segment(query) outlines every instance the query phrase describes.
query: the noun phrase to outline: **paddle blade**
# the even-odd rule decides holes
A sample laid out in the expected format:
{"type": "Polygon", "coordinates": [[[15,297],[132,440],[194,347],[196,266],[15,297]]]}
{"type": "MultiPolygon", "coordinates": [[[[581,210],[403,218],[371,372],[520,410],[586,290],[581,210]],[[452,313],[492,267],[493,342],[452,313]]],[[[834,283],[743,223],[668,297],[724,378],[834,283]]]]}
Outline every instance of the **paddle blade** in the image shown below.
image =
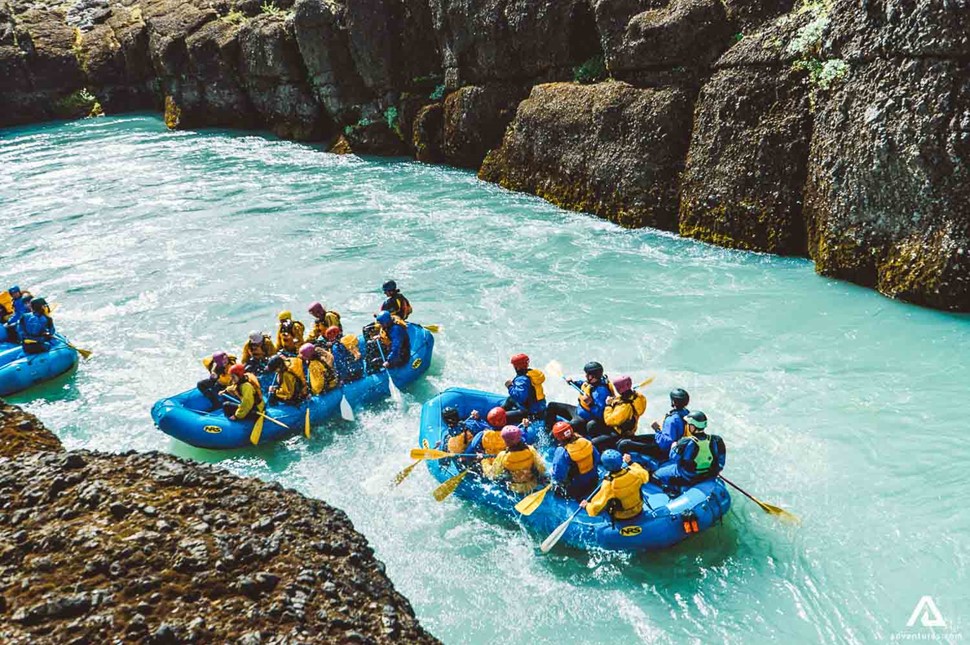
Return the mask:
{"type": "Polygon", "coordinates": [[[86,360],[94,353],[90,350],[89,350],[73,346],[72,347],[86,360]]]}
{"type": "Polygon", "coordinates": [[[654,375],[646,379],[637,385],[636,384],[635,389],[639,389],[643,387],[650,385],[655,379],[654,375]]]}
{"type": "Polygon", "coordinates": [[[411,459],[419,460],[426,459],[440,459],[452,456],[451,453],[435,449],[427,448],[413,448],[410,452],[411,459]]]}
{"type": "Polygon", "coordinates": [[[762,502],[760,505],[767,513],[776,516],[785,521],[795,524],[801,524],[801,521],[799,517],[781,508],[762,502]]]}
{"type": "Polygon", "coordinates": [[[256,421],[254,425],[253,429],[251,433],[250,440],[253,445],[258,445],[260,439],[263,426],[264,420],[263,416],[259,416],[256,421]]]}
{"type": "Polygon", "coordinates": [[[562,378],[564,374],[562,366],[558,361],[552,360],[546,365],[545,371],[547,374],[556,378],[562,378]]]}
{"type": "Polygon", "coordinates": [[[399,406],[403,405],[403,396],[400,391],[395,384],[392,377],[388,373],[388,380],[390,395],[395,404],[399,406]]]}
{"type": "Polygon", "coordinates": [[[551,483],[540,490],[527,496],[515,505],[515,510],[524,516],[528,516],[538,509],[545,497],[547,493],[551,488],[551,483]]]}
{"type": "Polygon", "coordinates": [[[422,326],[429,331],[433,333],[437,333],[441,330],[441,326],[440,325],[432,324],[426,324],[422,326]]]}
{"type": "Polygon", "coordinates": [[[457,475],[447,480],[432,492],[436,501],[441,502],[453,493],[468,473],[467,469],[457,475]]]}
{"type": "Polygon", "coordinates": [[[400,485],[411,473],[417,465],[418,466],[422,461],[415,461],[396,475],[394,479],[394,486],[400,485]]]}
{"type": "Polygon", "coordinates": [[[310,411],[311,410],[307,409],[305,417],[304,431],[306,438],[310,439],[311,434],[310,411]]]}
{"type": "Polygon", "coordinates": [[[340,406],[340,412],[342,419],[346,421],[353,422],[355,418],[352,408],[348,400],[345,395],[341,397],[340,406]]]}
{"type": "Polygon", "coordinates": [[[555,546],[565,533],[572,521],[575,515],[571,515],[568,519],[563,522],[541,543],[540,548],[543,553],[547,553],[555,546]]]}

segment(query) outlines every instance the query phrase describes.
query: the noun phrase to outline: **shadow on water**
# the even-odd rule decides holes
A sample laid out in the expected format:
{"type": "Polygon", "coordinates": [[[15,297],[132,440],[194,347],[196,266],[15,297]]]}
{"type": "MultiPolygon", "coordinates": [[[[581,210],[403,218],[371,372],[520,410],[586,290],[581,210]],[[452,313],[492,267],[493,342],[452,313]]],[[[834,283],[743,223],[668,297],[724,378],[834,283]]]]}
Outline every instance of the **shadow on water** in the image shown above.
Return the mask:
{"type": "Polygon", "coordinates": [[[24,405],[35,403],[38,399],[64,401],[75,401],[81,399],[81,394],[74,380],[74,376],[78,370],[78,363],[70,370],[52,379],[41,382],[25,390],[4,397],[9,404],[24,405]]]}

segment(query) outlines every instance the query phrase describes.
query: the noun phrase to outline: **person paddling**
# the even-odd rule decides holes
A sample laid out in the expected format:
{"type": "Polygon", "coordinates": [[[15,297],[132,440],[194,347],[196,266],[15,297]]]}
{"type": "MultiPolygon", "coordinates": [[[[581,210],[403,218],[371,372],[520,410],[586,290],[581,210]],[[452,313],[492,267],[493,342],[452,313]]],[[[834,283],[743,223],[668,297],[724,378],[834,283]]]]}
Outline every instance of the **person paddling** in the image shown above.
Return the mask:
{"type": "Polygon", "coordinates": [[[410,356],[410,341],[407,330],[407,323],[401,318],[383,310],[377,317],[376,321],[380,327],[378,342],[382,345],[384,353],[383,367],[386,369],[400,367],[408,363],[410,356]]]}
{"type": "Polygon", "coordinates": [[[534,490],[538,485],[539,478],[545,474],[545,465],[535,448],[525,443],[522,439],[522,430],[517,426],[508,425],[502,429],[501,436],[506,446],[495,458],[491,464],[483,466],[483,472],[491,479],[506,479],[510,490],[519,494],[527,494],[534,490]]]}
{"type": "Polygon", "coordinates": [[[304,342],[305,327],[302,322],[293,319],[291,311],[283,311],[278,314],[279,324],[276,339],[276,349],[278,353],[281,353],[289,357],[295,357],[299,348],[304,342]]]}
{"type": "Polygon", "coordinates": [[[333,357],[335,370],[339,379],[342,383],[348,383],[360,379],[363,375],[363,367],[358,338],[354,335],[342,336],[340,328],[334,326],[328,328],[325,332],[323,347],[329,350],[333,357]]]}
{"type": "Polygon", "coordinates": [[[591,441],[575,433],[570,423],[558,420],[552,427],[553,436],[559,444],[553,455],[552,476],[554,483],[570,497],[577,500],[585,499],[591,493],[598,483],[597,469],[600,464],[600,453],[591,441]]]}
{"type": "Polygon", "coordinates": [[[307,310],[314,318],[314,322],[307,340],[313,342],[323,339],[326,331],[330,327],[336,327],[342,331],[341,317],[338,312],[326,309],[322,303],[318,302],[313,302],[307,310]]]}
{"type": "Polygon", "coordinates": [[[253,419],[265,412],[265,405],[260,384],[255,375],[247,371],[243,365],[237,363],[229,368],[228,372],[232,383],[223,392],[235,397],[239,402],[224,402],[223,411],[227,418],[233,421],[239,421],[247,419],[253,419]]]}
{"type": "Polygon", "coordinates": [[[385,300],[382,304],[381,311],[385,311],[406,321],[413,311],[411,304],[398,288],[395,280],[388,280],[382,284],[382,290],[385,296],[385,300]]]}
{"type": "Polygon", "coordinates": [[[197,388],[210,403],[212,411],[222,406],[218,394],[231,385],[229,370],[236,362],[236,357],[220,351],[202,359],[202,364],[209,372],[208,377],[197,382],[197,388]]]}
{"type": "Polygon", "coordinates": [[[255,330],[250,332],[242,350],[240,362],[245,366],[247,370],[259,375],[264,372],[268,361],[276,352],[276,348],[269,336],[260,331],[255,330]]]}
{"type": "Polygon", "coordinates": [[[340,383],[336,372],[333,366],[334,360],[332,354],[327,350],[309,343],[304,343],[300,349],[300,355],[306,370],[306,380],[309,384],[310,394],[319,395],[337,388],[340,383]]]}
{"type": "Polygon", "coordinates": [[[714,478],[724,469],[726,458],[726,448],[720,436],[707,434],[708,418],[702,411],[695,410],[684,417],[685,426],[685,434],[671,449],[669,460],[657,468],[653,475],[654,480],[666,487],[690,487],[702,481],[714,478]]]}
{"type": "Polygon", "coordinates": [[[503,407],[508,413],[509,421],[515,423],[526,417],[537,420],[544,419],[547,404],[543,385],[546,378],[542,371],[530,367],[530,357],[523,353],[512,355],[510,362],[515,372],[515,376],[504,383],[509,395],[503,407]]]}
{"type": "Polygon", "coordinates": [[[603,414],[603,426],[609,429],[592,439],[594,444],[601,451],[611,448],[615,448],[622,439],[635,437],[640,417],[644,414],[647,406],[647,400],[645,396],[633,389],[632,378],[626,374],[612,382],[617,395],[607,398],[603,414]]]}
{"type": "Polygon", "coordinates": [[[267,371],[276,373],[274,383],[269,387],[270,404],[280,402],[292,405],[300,405],[307,394],[307,386],[303,372],[302,361],[299,357],[288,358],[280,353],[271,358],[267,365],[267,371]]]}
{"type": "Polygon", "coordinates": [[[56,332],[53,320],[50,315],[50,310],[44,298],[35,298],[30,301],[30,311],[21,317],[18,324],[18,334],[22,343],[24,354],[40,354],[50,350],[50,344],[56,332]]]}
{"type": "Polygon", "coordinates": [[[620,439],[616,447],[621,453],[639,453],[661,462],[668,459],[671,447],[684,436],[685,423],[684,419],[690,412],[687,407],[689,400],[689,395],[687,391],[681,388],[676,388],[670,392],[671,410],[667,413],[661,424],[655,421],[650,425],[655,433],[620,439]]]}
{"type": "Polygon", "coordinates": [[[618,451],[610,449],[603,452],[601,461],[608,474],[604,477],[600,488],[591,500],[582,500],[579,505],[586,509],[589,516],[594,517],[605,509],[613,520],[626,520],[638,516],[643,510],[642,486],[650,480],[650,474],[638,464],[633,462],[630,455],[622,455],[618,451]]]}

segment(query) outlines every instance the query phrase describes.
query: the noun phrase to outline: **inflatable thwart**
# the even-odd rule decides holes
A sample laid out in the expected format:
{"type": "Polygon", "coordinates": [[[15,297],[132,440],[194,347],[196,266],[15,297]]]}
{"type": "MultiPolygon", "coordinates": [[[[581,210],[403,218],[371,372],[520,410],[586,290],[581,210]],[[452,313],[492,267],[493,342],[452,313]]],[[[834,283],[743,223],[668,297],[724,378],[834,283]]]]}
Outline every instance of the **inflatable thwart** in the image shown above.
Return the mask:
{"type": "Polygon", "coordinates": [[[73,369],[78,362],[78,351],[70,346],[67,340],[56,334],[49,351],[37,354],[26,354],[20,344],[0,343],[0,397],[16,393],[48,380],[55,378],[73,369]]]}
{"type": "MultiPolygon", "coordinates": [[[[266,420],[259,441],[260,445],[282,440],[302,432],[306,413],[309,408],[311,424],[319,424],[335,416],[339,416],[341,399],[345,395],[352,408],[385,398],[390,395],[389,376],[398,388],[406,387],[426,372],[431,362],[434,340],[432,333],[419,325],[409,323],[410,359],[405,365],[387,370],[382,369],[320,395],[311,397],[300,405],[280,404],[266,407],[266,415],[288,427],[266,420]]],[[[155,425],[166,434],[196,447],[211,449],[228,449],[249,446],[254,420],[230,421],[220,409],[209,411],[210,403],[196,388],[159,400],[153,407],[151,412],[155,425]]],[[[265,375],[260,378],[265,393],[273,375],[265,375]]],[[[363,336],[358,338],[361,348],[365,347],[365,340],[363,336]]]]}
{"type": "MultiPolygon", "coordinates": [[[[593,518],[580,511],[559,542],[578,548],[597,547],[610,550],[649,551],[667,548],[711,527],[728,512],[732,500],[721,479],[712,479],[685,490],[678,496],[671,498],[656,484],[649,482],[642,487],[644,511],[632,519],[612,521],[606,511],[593,518]]],[[[535,512],[528,516],[520,515],[513,509],[523,496],[510,493],[504,483],[491,481],[474,471],[472,475],[464,477],[454,494],[503,514],[520,518],[521,522],[538,534],[544,536],[552,532],[578,508],[578,502],[550,492],[535,512]]],[[[484,413],[505,401],[507,396],[462,388],[450,388],[423,405],[418,445],[443,446],[447,444],[447,433],[441,414],[445,407],[454,406],[464,419],[474,410],[484,413]]],[[[433,477],[442,483],[460,472],[464,467],[451,458],[426,462],[433,477]]],[[[546,432],[539,430],[537,448],[550,465],[556,444],[546,432]]]]}

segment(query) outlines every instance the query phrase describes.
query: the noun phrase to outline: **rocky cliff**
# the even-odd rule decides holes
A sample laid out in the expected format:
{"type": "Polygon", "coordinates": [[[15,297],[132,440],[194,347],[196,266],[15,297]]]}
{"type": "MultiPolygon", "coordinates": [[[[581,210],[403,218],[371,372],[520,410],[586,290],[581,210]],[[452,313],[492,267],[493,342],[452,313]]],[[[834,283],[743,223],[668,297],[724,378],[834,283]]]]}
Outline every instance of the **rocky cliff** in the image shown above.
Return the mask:
{"type": "Polygon", "coordinates": [[[0,402],[0,642],[13,644],[138,642],[158,645],[183,642],[298,643],[438,643],[420,627],[407,600],[395,591],[371,549],[342,512],[277,485],[237,477],[218,467],[196,464],[158,453],[112,455],[85,451],[63,451],[58,440],[34,418],[0,402]]]}
{"type": "Polygon", "coordinates": [[[163,108],[170,127],[217,125],[270,129],[283,137],[331,142],[340,151],[413,155],[422,160],[478,169],[482,178],[630,226],[654,226],[717,244],[744,249],[812,257],[820,273],[853,281],[920,304],[970,312],[970,0],[823,0],[295,0],[69,0],[0,0],[0,125],[108,111],[163,108]]]}

